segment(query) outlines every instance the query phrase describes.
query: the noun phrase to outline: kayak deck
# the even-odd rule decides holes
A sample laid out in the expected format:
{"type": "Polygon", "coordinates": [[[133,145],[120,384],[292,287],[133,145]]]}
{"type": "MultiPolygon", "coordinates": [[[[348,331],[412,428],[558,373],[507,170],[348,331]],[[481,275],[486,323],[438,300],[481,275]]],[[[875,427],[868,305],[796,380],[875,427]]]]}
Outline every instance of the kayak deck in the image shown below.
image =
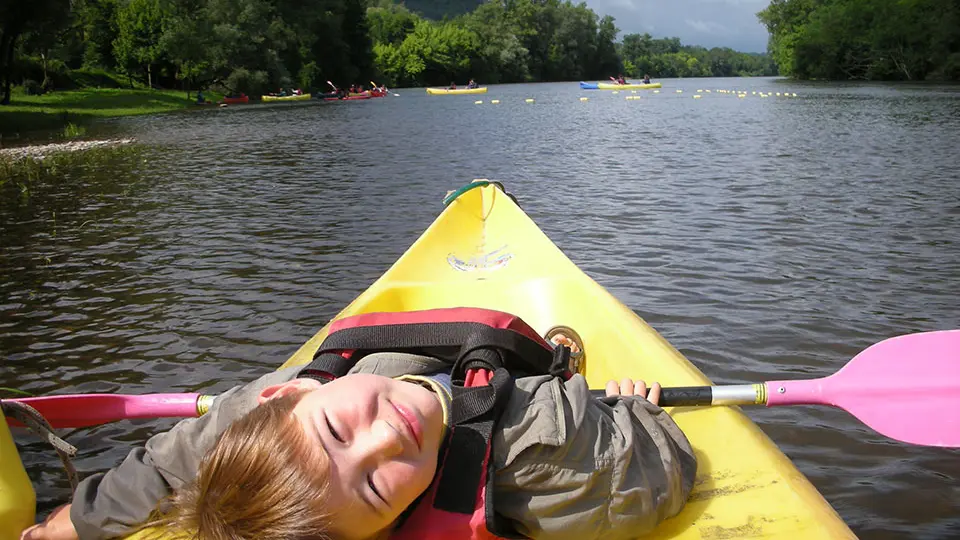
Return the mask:
{"type": "Polygon", "coordinates": [[[487,93],[488,89],[487,87],[478,87],[476,88],[459,88],[455,89],[441,88],[427,88],[426,90],[427,94],[436,95],[470,94],[480,94],[487,93]]]}
{"type": "Polygon", "coordinates": [[[285,101],[307,101],[311,99],[311,94],[305,93],[306,94],[294,95],[282,96],[278,96],[262,95],[260,100],[264,102],[285,101]]]}
{"type": "Polygon", "coordinates": [[[635,83],[621,84],[601,82],[597,84],[597,88],[603,90],[612,90],[635,89],[656,89],[662,87],[662,83],[648,83],[650,84],[635,83]]]}
{"type": "MultiPolygon", "coordinates": [[[[402,311],[461,306],[490,308],[517,314],[541,334],[557,324],[574,328],[584,340],[586,375],[591,388],[602,388],[607,380],[627,376],[660,382],[665,386],[690,386],[711,384],[707,378],[649,325],[576,267],[503,192],[491,185],[467,191],[454,201],[383,276],[349,305],[336,318],[372,311],[402,311]]],[[[654,535],[659,538],[855,538],[830,505],[767,436],[736,407],[674,408],[670,411],[693,445],[700,465],[693,493],[681,514],[661,524],[654,535]]],[[[326,335],[326,326],[291,356],[284,366],[307,364],[326,335]]]]}

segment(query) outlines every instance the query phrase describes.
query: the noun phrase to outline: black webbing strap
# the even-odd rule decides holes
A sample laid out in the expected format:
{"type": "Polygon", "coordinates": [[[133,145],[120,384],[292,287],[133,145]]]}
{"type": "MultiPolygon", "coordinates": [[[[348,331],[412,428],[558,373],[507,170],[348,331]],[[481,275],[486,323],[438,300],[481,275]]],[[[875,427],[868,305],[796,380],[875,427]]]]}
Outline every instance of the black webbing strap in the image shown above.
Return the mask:
{"type": "MultiPolygon", "coordinates": [[[[377,351],[393,351],[420,352],[452,362],[467,357],[473,358],[472,352],[476,350],[495,349],[509,353],[505,359],[501,354],[501,360],[509,360],[507,368],[518,374],[549,373],[553,360],[551,351],[529,337],[513,330],[496,328],[477,322],[445,322],[441,323],[420,323],[366,326],[342,329],[330,334],[315,353],[313,361],[301,371],[302,376],[342,377],[365,355],[377,351]],[[353,351],[349,359],[342,357],[340,351],[353,351]]],[[[495,368],[503,364],[487,353],[481,353],[479,358],[495,368]]],[[[462,365],[453,378],[462,377],[466,367],[462,365]]],[[[483,367],[478,364],[470,367],[483,367]]]]}
{"type": "MultiPolygon", "coordinates": [[[[473,513],[486,462],[485,457],[491,441],[494,427],[509,398],[513,385],[513,380],[505,368],[496,369],[489,385],[473,388],[453,387],[453,399],[451,407],[452,433],[449,447],[438,482],[434,506],[441,510],[465,514],[473,513]]],[[[492,491],[487,490],[486,495],[491,502],[492,491]]],[[[491,454],[488,461],[494,460],[491,454]]]]}

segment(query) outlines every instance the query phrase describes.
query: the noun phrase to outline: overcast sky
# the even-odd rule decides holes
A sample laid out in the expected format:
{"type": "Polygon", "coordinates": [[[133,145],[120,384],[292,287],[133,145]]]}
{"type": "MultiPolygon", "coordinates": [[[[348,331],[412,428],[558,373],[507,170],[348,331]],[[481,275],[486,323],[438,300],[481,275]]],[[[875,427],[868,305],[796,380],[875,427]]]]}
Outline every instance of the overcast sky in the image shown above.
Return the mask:
{"type": "Polygon", "coordinates": [[[757,20],[756,13],[768,5],[770,0],[585,0],[587,4],[601,16],[607,14],[615,17],[617,26],[621,31],[619,37],[631,33],[648,33],[655,37],[679,37],[684,45],[701,45],[707,47],[725,46],[745,52],[765,52],[768,36],[765,27],[757,20]]]}

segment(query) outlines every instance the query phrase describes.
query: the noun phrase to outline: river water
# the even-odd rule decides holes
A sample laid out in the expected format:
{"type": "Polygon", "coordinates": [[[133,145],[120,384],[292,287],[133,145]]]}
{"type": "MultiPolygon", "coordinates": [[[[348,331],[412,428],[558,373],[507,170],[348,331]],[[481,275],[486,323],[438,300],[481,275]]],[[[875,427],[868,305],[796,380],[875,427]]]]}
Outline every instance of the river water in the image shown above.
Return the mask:
{"type": "MultiPolygon", "coordinates": [[[[420,88],[365,102],[236,106],[105,122],[87,131],[92,136],[134,136],[140,142],[130,149],[74,164],[22,187],[9,183],[0,193],[0,384],[34,393],[100,392],[221,391],[273,369],[393,262],[440,212],[443,193],[477,177],[502,180],[544,231],[585,271],[648,321],[717,384],[830,374],[868,345],[897,334],[960,327],[960,86],[804,84],[776,79],[667,79],[660,93],[580,91],[575,83],[499,86],[482,96],[427,96],[420,88]],[[743,99],[719,90],[745,90],[743,99]]],[[[747,411],[811,480],[857,534],[865,538],[960,538],[960,451],[902,445],[877,435],[843,412],[818,407],[747,411]]],[[[125,422],[66,433],[82,451],[77,463],[82,474],[108,467],[171,421],[125,422]]],[[[38,492],[41,512],[67,500],[69,490],[56,460],[44,445],[23,434],[21,452],[38,492]]]]}

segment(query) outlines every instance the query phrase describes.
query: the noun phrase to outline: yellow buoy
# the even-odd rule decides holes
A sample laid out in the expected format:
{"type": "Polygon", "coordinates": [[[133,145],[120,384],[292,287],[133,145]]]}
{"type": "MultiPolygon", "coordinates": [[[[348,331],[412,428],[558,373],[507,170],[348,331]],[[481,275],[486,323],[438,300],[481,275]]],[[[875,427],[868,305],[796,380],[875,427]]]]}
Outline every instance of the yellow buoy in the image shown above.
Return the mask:
{"type": "Polygon", "coordinates": [[[582,102],[584,102],[588,101],[588,98],[586,97],[581,97],[578,99],[582,102]]]}
{"type": "Polygon", "coordinates": [[[660,90],[655,90],[652,92],[656,93],[660,93],[660,90]]]}
{"type": "Polygon", "coordinates": [[[481,100],[477,100],[473,103],[477,104],[481,104],[484,102],[481,100]]]}
{"type": "Polygon", "coordinates": [[[491,104],[499,104],[500,102],[500,100],[491,100],[491,104]]]}
{"type": "Polygon", "coordinates": [[[792,93],[792,97],[797,97],[797,94],[796,93],[792,93]]]}
{"type": "Polygon", "coordinates": [[[528,98],[524,100],[526,101],[524,102],[529,103],[533,103],[536,101],[532,98],[528,98]]]}
{"type": "Polygon", "coordinates": [[[637,90],[632,90],[631,92],[632,94],[636,94],[637,92],[637,90]]]}
{"type": "Polygon", "coordinates": [[[693,96],[694,99],[700,99],[701,97],[702,96],[698,94],[693,96]]]}
{"type": "Polygon", "coordinates": [[[615,95],[620,93],[618,92],[620,91],[614,91],[611,93],[615,95]]]}
{"type": "Polygon", "coordinates": [[[781,94],[780,92],[776,92],[776,96],[778,96],[778,98],[781,94]]]}
{"type": "Polygon", "coordinates": [[[676,93],[682,93],[682,90],[680,89],[678,89],[677,88],[676,93]]]}
{"type": "Polygon", "coordinates": [[[698,89],[697,91],[698,93],[702,93],[703,91],[702,89],[698,89]]]}
{"type": "Polygon", "coordinates": [[[738,95],[738,98],[745,98],[746,96],[745,94],[742,94],[738,95]]]}
{"type": "Polygon", "coordinates": [[[711,90],[710,89],[706,89],[705,92],[707,93],[711,93],[711,90]]]}

